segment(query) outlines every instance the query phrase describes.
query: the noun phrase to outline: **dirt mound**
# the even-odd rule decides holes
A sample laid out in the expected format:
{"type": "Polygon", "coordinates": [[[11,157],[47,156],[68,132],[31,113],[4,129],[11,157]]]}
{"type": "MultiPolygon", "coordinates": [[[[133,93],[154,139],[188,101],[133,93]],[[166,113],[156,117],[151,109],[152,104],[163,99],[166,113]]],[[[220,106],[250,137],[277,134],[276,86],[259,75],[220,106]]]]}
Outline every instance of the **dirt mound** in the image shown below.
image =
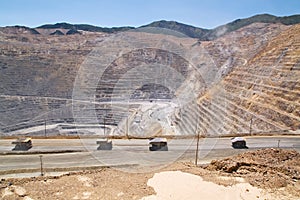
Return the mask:
{"type": "MultiPolygon", "coordinates": [[[[139,199],[143,197],[155,194],[155,190],[147,185],[147,181],[154,176],[154,173],[165,171],[180,171],[201,176],[205,182],[213,182],[220,185],[234,187],[238,184],[248,182],[252,185],[271,195],[273,199],[287,200],[294,199],[300,199],[300,155],[297,151],[271,148],[253,151],[249,151],[238,155],[220,160],[213,161],[208,165],[200,167],[190,163],[176,162],[169,166],[163,169],[149,173],[127,173],[117,169],[107,168],[92,170],[87,170],[76,172],[71,172],[60,176],[4,179],[0,179],[0,199],[44,199],[76,199],[139,199]]],[[[249,186],[242,191],[249,193],[249,186]]]]}
{"type": "Polygon", "coordinates": [[[219,171],[228,174],[232,174],[236,176],[240,176],[245,178],[249,183],[255,186],[268,189],[272,188],[276,190],[276,189],[285,187],[290,188],[287,192],[300,197],[300,186],[299,182],[300,178],[300,153],[294,150],[290,150],[278,149],[271,148],[269,149],[262,149],[254,151],[247,152],[228,158],[220,160],[213,160],[209,165],[203,168],[213,171],[219,171]]]}

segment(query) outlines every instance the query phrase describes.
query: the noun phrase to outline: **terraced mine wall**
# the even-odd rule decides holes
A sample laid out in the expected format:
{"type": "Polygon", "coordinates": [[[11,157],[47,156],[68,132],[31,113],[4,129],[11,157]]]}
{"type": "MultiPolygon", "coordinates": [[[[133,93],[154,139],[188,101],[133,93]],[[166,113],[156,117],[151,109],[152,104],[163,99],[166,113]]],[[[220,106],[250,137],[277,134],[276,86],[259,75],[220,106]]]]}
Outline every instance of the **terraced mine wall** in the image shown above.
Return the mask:
{"type": "Polygon", "coordinates": [[[244,65],[236,66],[229,75],[222,80],[219,84],[219,88],[210,97],[209,92],[206,97],[199,99],[200,113],[202,113],[204,123],[224,123],[221,132],[240,132],[244,133],[252,131],[253,132],[272,132],[287,130],[300,130],[300,78],[300,36],[299,34],[300,26],[296,25],[276,36],[272,40],[251,59],[244,65]],[[223,103],[226,106],[219,106],[223,103]]]}
{"type": "MultiPolygon", "coordinates": [[[[210,54],[219,70],[219,78],[215,85],[199,95],[196,101],[184,106],[170,117],[178,132],[183,135],[195,134],[198,130],[202,135],[214,135],[261,133],[267,133],[300,130],[300,42],[300,25],[289,26],[261,24],[253,24],[212,41],[199,42],[194,38],[194,44],[205,48],[210,54]],[[236,48],[232,48],[233,43],[236,48]]],[[[0,128],[1,133],[5,133],[29,127],[40,126],[44,124],[74,123],[74,115],[72,94],[75,80],[79,69],[88,54],[110,35],[99,33],[87,33],[79,35],[41,35],[20,32],[16,33],[0,31],[0,128]]],[[[136,91],[130,95],[131,101],[144,101],[148,102],[157,100],[170,101],[175,98],[178,92],[159,85],[143,85],[144,77],[137,77],[134,71],[130,71],[130,64],[139,62],[138,57],[142,54],[156,54],[155,58],[148,63],[156,63],[159,59],[163,64],[166,52],[149,50],[139,50],[123,56],[111,64],[95,89],[97,93],[94,107],[99,123],[116,126],[129,115],[133,114],[140,105],[132,103],[129,107],[121,103],[110,108],[110,103],[105,105],[100,103],[124,101],[124,97],[115,94],[124,94],[128,90],[129,82],[133,80],[141,83],[142,87],[130,88],[131,91],[136,91]],[[126,72],[128,80],[122,79],[122,75],[126,72]]],[[[182,59],[173,55],[174,62],[173,67],[189,78],[192,73],[182,59]]],[[[155,73],[148,76],[156,76],[162,79],[167,76],[155,73]]],[[[88,127],[89,116],[85,116],[88,127]]],[[[201,70],[201,62],[197,67],[201,70]]]]}

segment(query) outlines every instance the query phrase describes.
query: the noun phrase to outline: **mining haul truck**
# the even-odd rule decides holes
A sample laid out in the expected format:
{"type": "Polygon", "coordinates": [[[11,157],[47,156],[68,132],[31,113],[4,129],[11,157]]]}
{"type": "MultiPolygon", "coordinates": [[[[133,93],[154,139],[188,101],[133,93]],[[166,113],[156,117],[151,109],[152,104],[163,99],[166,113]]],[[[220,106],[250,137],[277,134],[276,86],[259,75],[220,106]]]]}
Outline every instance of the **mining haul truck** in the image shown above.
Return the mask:
{"type": "Polygon", "coordinates": [[[149,146],[150,144],[149,149],[151,151],[168,151],[167,140],[166,138],[151,138],[149,141],[149,146]]]}
{"type": "Polygon", "coordinates": [[[97,144],[99,145],[97,149],[98,150],[112,150],[112,140],[106,139],[99,139],[96,141],[96,145],[97,144]]]}
{"type": "Polygon", "coordinates": [[[11,150],[16,151],[26,151],[30,149],[31,147],[32,149],[32,143],[31,138],[18,138],[17,140],[12,142],[13,145],[14,143],[15,147],[11,150]]]}
{"type": "Polygon", "coordinates": [[[237,149],[241,149],[248,148],[246,145],[246,140],[244,138],[240,137],[233,137],[235,138],[231,138],[232,146],[233,148],[237,149]]]}

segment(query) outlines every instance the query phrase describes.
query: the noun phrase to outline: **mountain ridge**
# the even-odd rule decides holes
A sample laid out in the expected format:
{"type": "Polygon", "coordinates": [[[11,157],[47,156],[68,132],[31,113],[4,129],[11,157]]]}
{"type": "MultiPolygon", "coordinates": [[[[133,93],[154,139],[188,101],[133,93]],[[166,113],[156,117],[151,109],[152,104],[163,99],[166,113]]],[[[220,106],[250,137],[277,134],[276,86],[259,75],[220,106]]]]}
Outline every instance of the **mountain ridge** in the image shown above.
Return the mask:
{"type": "Polygon", "coordinates": [[[134,29],[134,27],[127,26],[119,27],[113,27],[109,28],[105,27],[101,27],[87,24],[72,24],[64,22],[60,22],[62,23],[48,24],[47,24],[36,27],[36,29],[61,29],[59,28],[66,29],[81,30],[85,31],[98,32],[103,32],[110,33],[122,31],[126,31],[132,29],[134,29]]]}
{"type": "MultiPolygon", "coordinates": [[[[264,18],[274,23],[255,23],[244,27],[210,41],[200,41],[196,38],[172,37],[167,34],[153,34],[127,33],[131,35],[142,36],[144,41],[158,48],[145,48],[120,55],[111,50],[113,43],[117,46],[122,45],[116,37],[122,37],[127,34],[113,35],[93,32],[89,33],[75,29],[35,29],[41,33],[36,36],[24,27],[6,28],[0,28],[0,58],[0,108],[1,112],[0,129],[4,134],[15,134],[17,130],[44,125],[46,120],[47,126],[59,123],[73,123],[77,120],[82,120],[88,124],[94,124],[94,117],[111,126],[126,124],[124,120],[128,114],[128,110],[119,105],[117,109],[101,104],[95,106],[95,114],[89,114],[91,110],[84,100],[83,107],[73,108],[74,90],[78,79],[84,88],[95,90],[96,102],[107,102],[124,100],[124,96],[118,95],[135,91],[134,96],[138,98],[147,97],[147,104],[150,97],[147,87],[143,87],[143,78],[148,78],[147,82],[155,83],[158,78],[174,77],[163,73],[159,74],[154,70],[147,71],[147,76],[140,76],[138,72],[144,73],[140,67],[144,65],[143,61],[149,65],[170,65],[176,71],[181,69],[182,74],[187,75],[187,81],[191,87],[198,89],[202,85],[195,82],[205,77],[210,77],[210,73],[215,74],[214,83],[207,79],[204,85],[215,84],[215,87],[209,88],[203,92],[195,93],[200,96],[196,104],[186,105],[179,116],[174,112],[173,124],[178,124],[178,133],[194,134],[193,124],[201,119],[204,125],[200,127],[200,132],[208,135],[217,134],[225,134],[268,133],[281,131],[300,131],[300,105],[298,99],[300,92],[299,72],[300,54],[300,24],[289,26],[274,21],[271,16],[262,15],[255,19],[248,19],[247,23],[264,18]],[[99,47],[105,48],[103,52],[107,53],[107,57],[117,58],[108,66],[105,75],[101,76],[101,82],[97,81],[98,77],[98,61],[86,62],[90,56],[99,59],[92,52],[99,47]],[[192,56],[193,62],[201,77],[187,67],[191,66],[177,55],[177,47],[193,51],[192,56]],[[82,73],[83,64],[91,64],[93,71],[88,70],[81,80],[76,78],[82,73]],[[174,45],[176,50],[171,54],[160,49],[164,44],[174,45]],[[142,83],[139,87],[128,89],[131,84],[132,78],[127,77],[134,77],[134,82],[142,83]],[[77,31],[82,34],[66,35],[69,30],[77,31]],[[49,36],[57,30],[65,35],[49,36]],[[95,84],[90,84],[85,80],[95,79],[95,84]],[[136,66],[138,70],[131,70],[132,66],[136,66]],[[103,110],[110,108],[107,114],[103,110]],[[106,39],[111,36],[112,40],[106,39]],[[168,58],[172,58],[170,63],[168,58]]],[[[65,130],[58,126],[50,133],[57,134],[74,134],[74,130],[65,130]]],[[[161,86],[159,92],[163,97],[170,94],[161,86]]],[[[182,27],[179,23],[173,22],[169,24],[173,29],[182,27]]],[[[82,128],[77,134],[91,134],[82,128]]],[[[44,131],[36,130],[29,134],[44,134],[44,131]]],[[[237,29],[241,21],[237,20],[232,26],[237,29]]],[[[155,131],[160,127],[155,125],[151,130],[155,131]]],[[[178,95],[186,88],[179,89],[178,95]]],[[[128,37],[134,42],[136,37],[128,37]]],[[[284,23],[296,23],[292,20],[284,23]]],[[[225,32],[231,29],[224,28],[225,32]]],[[[100,55],[99,61],[103,61],[100,55]]],[[[224,34],[221,29],[220,35],[224,34]]]]}
{"type": "Polygon", "coordinates": [[[141,28],[145,28],[152,27],[168,29],[181,33],[189,37],[194,38],[205,41],[213,40],[228,33],[239,29],[254,23],[280,23],[286,25],[291,25],[300,23],[300,15],[296,15],[286,16],[281,17],[268,14],[260,14],[249,17],[241,19],[237,19],[233,21],[223,25],[217,27],[212,29],[207,29],[193,26],[175,21],[171,21],[163,20],[155,21],[149,24],[144,25],[137,27],[128,26],[114,27],[109,28],[107,27],[103,27],[86,24],[72,24],[64,22],[52,24],[47,24],[43,25],[33,28],[22,26],[7,26],[10,27],[23,28],[27,30],[31,33],[38,34],[37,29],[68,29],[70,30],[95,32],[112,33],[121,32],[131,30],[135,30],[141,28]]]}
{"type": "Polygon", "coordinates": [[[217,34],[220,30],[225,29],[226,31],[225,30],[226,33],[234,31],[254,23],[280,23],[286,25],[292,25],[300,23],[300,15],[296,15],[286,16],[280,17],[268,14],[260,14],[250,17],[241,19],[237,19],[224,25],[219,26],[213,29],[212,33],[210,33],[210,37],[218,36],[217,35],[217,34]]]}

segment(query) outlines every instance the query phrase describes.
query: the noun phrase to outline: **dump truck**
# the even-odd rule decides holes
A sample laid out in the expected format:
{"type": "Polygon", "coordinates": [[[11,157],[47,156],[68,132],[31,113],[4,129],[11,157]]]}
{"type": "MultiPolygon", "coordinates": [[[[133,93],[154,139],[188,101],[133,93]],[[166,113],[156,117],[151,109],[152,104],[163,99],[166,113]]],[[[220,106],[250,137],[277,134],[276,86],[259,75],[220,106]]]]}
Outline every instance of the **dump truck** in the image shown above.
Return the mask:
{"type": "Polygon", "coordinates": [[[112,140],[106,139],[99,139],[96,141],[96,145],[97,144],[99,145],[97,149],[98,150],[112,150],[112,140]]]}
{"type": "Polygon", "coordinates": [[[16,151],[26,151],[30,149],[31,147],[32,149],[32,142],[31,138],[27,137],[28,138],[19,138],[15,141],[14,141],[11,143],[15,145],[15,147],[11,150],[16,151]]]}
{"type": "Polygon", "coordinates": [[[151,151],[168,151],[167,140],[166,138],[150,138],[149,141],[149,146],[150,144],[149,149],[151,151]]]}
{"type": "Polygon", "coordinates": [[[235,138],[231,138],[232,146],[233,148],[237,149],[241,149],[248,148],[246,145],[246,140],[244,138],[240,137],[233,137],[235,138]]]}

